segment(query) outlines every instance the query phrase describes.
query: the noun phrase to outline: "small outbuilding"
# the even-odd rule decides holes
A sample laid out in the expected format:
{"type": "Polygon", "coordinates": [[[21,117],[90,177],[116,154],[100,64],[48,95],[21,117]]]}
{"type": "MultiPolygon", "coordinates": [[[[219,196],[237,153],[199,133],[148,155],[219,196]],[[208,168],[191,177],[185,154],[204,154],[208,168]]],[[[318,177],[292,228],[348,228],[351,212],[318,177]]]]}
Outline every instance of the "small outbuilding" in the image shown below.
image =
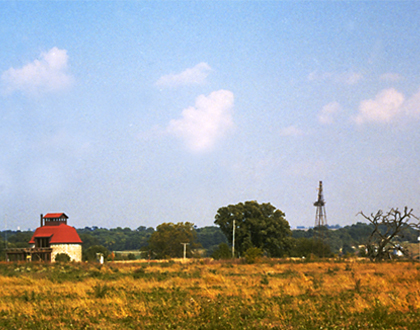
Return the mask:
{"type": "Polygon", "coordinates": [[[82,242],[75,228],[67,225],[68,216],[64,213],[49,213],[44,216],[41,213],[40,226],[35,231],[29,243],[31,248],[25,249],[8,249],[7,254],[7,259],[34,261],[45,261],[54,262],[57,254],[64,253],[68,255],[71,261],[82,262],[82,242]]]}

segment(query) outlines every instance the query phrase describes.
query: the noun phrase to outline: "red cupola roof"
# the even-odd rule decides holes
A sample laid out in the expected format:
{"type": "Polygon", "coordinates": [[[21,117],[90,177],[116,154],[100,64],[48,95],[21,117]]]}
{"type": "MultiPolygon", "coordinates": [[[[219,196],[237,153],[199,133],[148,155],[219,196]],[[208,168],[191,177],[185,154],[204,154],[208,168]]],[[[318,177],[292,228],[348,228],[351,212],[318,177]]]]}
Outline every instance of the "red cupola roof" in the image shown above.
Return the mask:
{"type": "Polygon", "coordinates": [[[67,225],[67,221],[68,217],[65,213],[49,213],[44,216],[41,215],[41,226],[37,228],[34,234],[28,244],[35,244],[36,238],[49,238],[49,244],[81,244],[82,242],[75,228],[67,225]]]}
{"type": "Polygon", "coordinates": [[[47,213],[44,217],[43,215],[44,220],[45,218],[50,219],[56,219],[63,218],[68,219],[68,216],[64,213],[47,213]]]}
{"type": "Polygon", "coordinates": [[[35,238],[48,237],[50,238],[49,244],[59,244],[63,243],[72,244],[77,244],[77,243],[81,244],[82,242],[75,228],[65,224],[61,224],[58,226],[45,226],[37,228],[34,234],[28,244],[35,244],[35,238]]]}

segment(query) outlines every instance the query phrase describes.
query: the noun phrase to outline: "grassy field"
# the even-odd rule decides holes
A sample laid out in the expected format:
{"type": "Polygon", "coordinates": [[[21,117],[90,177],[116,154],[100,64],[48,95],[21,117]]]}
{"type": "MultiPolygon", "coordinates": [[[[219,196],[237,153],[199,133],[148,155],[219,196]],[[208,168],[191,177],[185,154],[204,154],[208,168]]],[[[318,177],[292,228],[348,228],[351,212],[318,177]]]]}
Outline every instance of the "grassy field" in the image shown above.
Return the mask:
{"type": "Polygon", "coordinates": [[[105,265],[85,264],[58,264],[0,263],[0,329],[246,329],[420,329],[420,264],[409,262],[380,263],[376,264],[365,262],[283,262],[268,260],[250,265],[238,263],[199,260],[186,264],[178,262],[149,263],[109,263],[105,265]]]}

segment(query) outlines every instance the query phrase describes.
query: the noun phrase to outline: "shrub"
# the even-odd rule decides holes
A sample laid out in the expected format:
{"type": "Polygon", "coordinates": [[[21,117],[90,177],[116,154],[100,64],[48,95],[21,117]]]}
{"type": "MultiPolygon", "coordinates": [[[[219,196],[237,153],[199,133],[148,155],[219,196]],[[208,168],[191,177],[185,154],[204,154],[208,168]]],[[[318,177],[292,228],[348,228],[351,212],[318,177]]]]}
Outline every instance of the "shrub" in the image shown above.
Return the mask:
{"type": "Polygon", "coordinates": [[[65,263],[70,261],[71,259],[69,255],[65,253],[58,253],[55,257],[55,261],[58,262],[63,262],[65,263]]]}
{"type": "Polygon", "coordinates": [[[262,249],[255,247],[250,247],[252,248],[248,248],[245,252],[245,259],[248,264],[251,264],[256,262],[258,258],[262,257],[263,253],[262,249]]]}
{"type": "Polygon", "coordinates": [[[223,259],[230,259],[232,254],[229,247],[226,243],[222,243],[218,245],[218,246],[213,252],[210,256],[216,260],[223,259]]]}
{"type": "Polygon", "coordinates": [[[109,253],[109,252],[104,246],[98,245],[97,245],[89,247],[86,251],[83,251],[83,260],[85,261],[89,261],[93,262],[97,260],[97,253],[101,253],[104,255],[104,259],[107,260],[109,253]]]}
{"type": "Polygon", "coordinates": [[[304,257],[307,259],[316,257],[321,258],[325,257],[327,258],[332,257],[332,254],[330,246],[321,240],[310,238],[299,238],[295,240],[294,248],[291,252],[291,257],[300,257],[298,258],[304,257]]]}

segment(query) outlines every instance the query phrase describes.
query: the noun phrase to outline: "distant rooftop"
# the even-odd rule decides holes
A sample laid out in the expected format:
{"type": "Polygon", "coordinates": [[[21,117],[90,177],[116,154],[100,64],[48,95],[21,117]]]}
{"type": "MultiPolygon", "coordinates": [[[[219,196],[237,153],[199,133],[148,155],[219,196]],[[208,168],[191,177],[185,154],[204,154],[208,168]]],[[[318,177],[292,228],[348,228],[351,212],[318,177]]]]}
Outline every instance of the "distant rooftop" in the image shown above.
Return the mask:
{"type": "Polygon", "coordinates": [[[45,219],[53,219],[64,218],[68,219],[68,216],[64,213],[48,213],[44,216],[42,217],[45,219]]]}

